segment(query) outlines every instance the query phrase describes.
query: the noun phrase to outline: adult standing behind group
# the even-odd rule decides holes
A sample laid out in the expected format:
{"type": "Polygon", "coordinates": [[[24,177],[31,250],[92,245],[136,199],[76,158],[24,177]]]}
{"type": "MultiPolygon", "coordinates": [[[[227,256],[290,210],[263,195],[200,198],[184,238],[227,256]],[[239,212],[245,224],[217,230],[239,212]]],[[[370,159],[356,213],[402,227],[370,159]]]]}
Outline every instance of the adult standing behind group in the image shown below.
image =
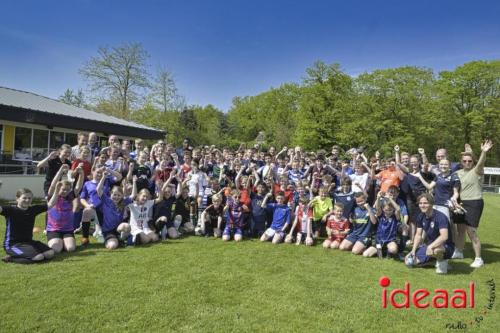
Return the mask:
{"type": "Polygon", "coordinates": [[[484,262],[481,256],[481,244],[477,232],[484,205],[482,193],[482,187],[486,155],[493,145],[492,141],[486,140],[481,146],[481,153],[476,165],[474,162],[473,154],[470,152],[464,152],[461,159],[462,169],[457,172],[461,185],[459,194],[464,212],[464,224],[458,224],[458,236],[456,242],[457,247],[452,258],[463,259],[463,251],[465,243],[465,233],[467,232],[472,244],[475,255],[475,259],[470,267],[477,268],[483,266],[484,262]]]}

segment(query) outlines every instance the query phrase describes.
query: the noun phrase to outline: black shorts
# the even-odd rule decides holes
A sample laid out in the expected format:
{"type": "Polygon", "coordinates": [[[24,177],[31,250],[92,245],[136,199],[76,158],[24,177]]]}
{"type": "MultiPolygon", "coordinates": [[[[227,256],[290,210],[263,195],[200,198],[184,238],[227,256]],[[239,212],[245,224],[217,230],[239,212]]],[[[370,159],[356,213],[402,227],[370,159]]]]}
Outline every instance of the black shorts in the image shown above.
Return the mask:
{"type": "Polygon", "coordinates": [[[47,231],[46,238],[47,236],[47,241],[49,241],[52,239],[58,239],[71,238],[75,238],[73,232],[69,232],[67,231],[63,232],[55,231],[47,231]]]}
{"type": "Polygon", "coordinates": [[[108,232],[103,232],[103,235],[105,239],[105,242],[112,238],[119,239],[120,235],[120,234],[115,228],[114,230],[106,231],[108,232]]]}
{"type": "Polygon", "coordinates": [[[478,200],[462,200],[462,205],[466,212],[464,215],[466,225],[476,228],[478,227],[484,206],[484,202],[482,198],[478,200]]]}
{"type": "Polygon", "coordinates": [[[18,258],[31,259],[37,255],[46,252],[52,249],[42,242],[36,241],[30,241],[28,242],[15,243],[8,247],[5,247],[5,252],[9,255],[14,258],[18,258]]]}

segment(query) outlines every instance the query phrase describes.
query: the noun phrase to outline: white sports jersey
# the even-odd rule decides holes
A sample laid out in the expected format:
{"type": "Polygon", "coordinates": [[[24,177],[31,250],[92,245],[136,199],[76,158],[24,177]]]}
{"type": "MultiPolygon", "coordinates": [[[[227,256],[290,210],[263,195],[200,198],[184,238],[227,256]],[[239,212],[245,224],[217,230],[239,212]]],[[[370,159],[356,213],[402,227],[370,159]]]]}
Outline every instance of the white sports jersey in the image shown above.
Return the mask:
{"type": "Polygon", "coordinates": [[[143,205],[139,205],[135,202],[128,205],[130,212],[130,221],[131,233],[134,237],[138,234],[142,232],[146,234],[152,232],[148,225],[148,221],[152,219],[153,215],[153,210],[154,200],[149,200],[143,205]]]}

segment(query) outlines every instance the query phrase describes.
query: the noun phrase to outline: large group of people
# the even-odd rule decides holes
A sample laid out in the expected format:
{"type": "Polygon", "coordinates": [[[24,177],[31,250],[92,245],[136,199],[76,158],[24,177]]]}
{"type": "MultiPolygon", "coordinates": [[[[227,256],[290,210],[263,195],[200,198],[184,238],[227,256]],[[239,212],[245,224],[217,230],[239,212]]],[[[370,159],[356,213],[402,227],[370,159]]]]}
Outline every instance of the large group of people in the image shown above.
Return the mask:
{"type": "Polygon", "coordinates": [[[383,157],[377,152],[369,158],[360,147],[343,151],[336,145],[329,151],[306,152],[301,147],[277,149],[271,146],[265,149],[258,145],[248,148],[243,144],[236,150],[211,146],[192,147],[188,138],[179,149],[161,140],[149,147],[140,139],[132,141],[112,135],[108,139],[108,146],[100,147],[95,133],[78,133],[78,144],[73,147],[65,144],[38,163],[38,167],[45,170],[44,188],[46,203],[32,205],[33,193],[24,187],[16,193],[17,205],[0,207],[0,214],[6,217],[7,224],[4,245],[6,262],[31,263],[49,259],[62,251],[73,252],[77,247],[75,234],[81,233],[80,246],[86,246],[92,237],[110,251],[120,246],[133,246],[191,235],[220,238],[224,241],[258,238],[263,242],[315,245],[321,242],[324,248],[350,252],[364,257],[395,258],[413,266],[435,263],[436,273],[447,273],[449,259],[463,259],[466,233],[470,238],[475,256],[471,267],[482,267],[481,246],[477,231],[483,208],[482,191],[482,177],[487,153],[493,144],[487,139],[481,146],[478,160],[470,147],[466,144],[458,164],[448,160],[446,148],[437,149],[434,165],[420,147],[415,155],[402,151],[395,145],[393,154],[383,157]],[[33,229],[36,216],[46,211],[45,231],[47,244],[33,240],[33,229]]]}

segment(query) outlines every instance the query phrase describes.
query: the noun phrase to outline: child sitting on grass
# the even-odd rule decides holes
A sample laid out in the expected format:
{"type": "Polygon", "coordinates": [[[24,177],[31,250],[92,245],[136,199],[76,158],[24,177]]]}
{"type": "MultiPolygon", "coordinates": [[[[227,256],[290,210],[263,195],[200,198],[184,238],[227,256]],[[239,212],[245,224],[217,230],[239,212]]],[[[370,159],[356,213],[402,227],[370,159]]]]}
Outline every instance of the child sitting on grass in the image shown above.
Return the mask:
{"type": "Polygon", "coordinates": [[[6,229],[5,238],[3,244],[7,256],[1,260],[8,262],[27,264],[39,262],[53,258],[55,252],[48,246],[41,242],[33,240],[33,230],[36,216],[41,213],[47,211],[47,204],[32,205],[33,194],[32,191],[26,188],[21,188],[16,193],[16,206],[0,206],[0,215],[4,216],[6,220],[6,229]]]}
{"type": "Polygon", "coordinates": [[[328,213],[326,217],[326,228],[328,237],[323,243],[323,247],[326,248],[339,249],[340,244],[349,233],[350,231],[351,225],[349,220],[343,216],[344,209],[344,205],[341,203],[335,203],[333,213],[328,213]]]}

